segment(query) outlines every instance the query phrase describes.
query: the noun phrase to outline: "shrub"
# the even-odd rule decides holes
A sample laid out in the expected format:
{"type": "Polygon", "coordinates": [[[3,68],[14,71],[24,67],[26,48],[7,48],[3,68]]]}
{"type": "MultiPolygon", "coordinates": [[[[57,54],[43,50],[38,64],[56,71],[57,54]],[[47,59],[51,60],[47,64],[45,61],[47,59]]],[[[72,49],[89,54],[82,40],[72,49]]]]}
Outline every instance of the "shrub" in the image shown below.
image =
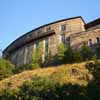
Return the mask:
{"type": "Polygon", "coordinates": [[[36,77],[31,80],[27,81],[23,84],[24,85],[20,87],[19,95],[21,98],[21,100],[33,100],[34,97],[36,100],[51,100],[51,96],[52,98],[52,100],[55,100],[56,98],[55,93],[54,93],[56,85],[54,81],[46,77],[40,78],[41,77],[36,77]],[[33,99],[30,99],[31,98],[33,99]]]}
{"type": "Polygon", "coordinates": [[[6,89],[1,92],[0,93],[0,100],[20,100],[18,96],[18,90],[17,89],[15,90],[10,89],[6,89]]]}
{"type": "Polygon", "coordinates": [[[80,51],[75,51],[73,54],[74,63],[75,62],[80,62],[82,59],[80,51]]]}
{"type": "Polygon", "coordinates": [[[67,48],[64,54],[64,62],[67,63],[72,63],[73,61],[73,51],[70,47],[68,48],[67,48]]]}
{"type": "Polygon", "coordinates": [[[96,54],[99,59],[100,57],[100,46],[96,48],[96,54]]]}
{"type": "Polygon", "coordinates": [[[66,50],[65,45],[62,43],[61,42],[58,46],[57,51],[57,60],[59,61],[63,61],[65,55],[64,54],[66,50]]]}
{"type": "Polygon", "coordinates": [[[14,68],[15,68],[13,64],[12,64],[8,61],[2,58],[0,58],[0,80],[4,78],[8,77],[13,74],[14,68]]]}
{"type": "Polygon", "coordinates": [[[82,59],[83,61],[86,60],[90,59],[92,56],[92,52],[90,48],[86,45],[83,45],[80,52],[81,52],[82,59]]]}
{"type": "Polygon", "coordinates": [[[43,47],[40,43],[39,46],[37,49],[38,50],[34,50],[32,56],[32,60],[30,64],[29,63],[29,68],[32,69],[33,69],[37,68],[41,66],[42,58],[43,51],[43,47]]]}
{"type": "Polygon", "coordinates": [[[88,85],[87,90],[88,96],[90,99],[91,100],[98,100],[99,97],[100,99],[100,84],[96,84],[96,82],[92,82],[92,83],[88,85]]]}

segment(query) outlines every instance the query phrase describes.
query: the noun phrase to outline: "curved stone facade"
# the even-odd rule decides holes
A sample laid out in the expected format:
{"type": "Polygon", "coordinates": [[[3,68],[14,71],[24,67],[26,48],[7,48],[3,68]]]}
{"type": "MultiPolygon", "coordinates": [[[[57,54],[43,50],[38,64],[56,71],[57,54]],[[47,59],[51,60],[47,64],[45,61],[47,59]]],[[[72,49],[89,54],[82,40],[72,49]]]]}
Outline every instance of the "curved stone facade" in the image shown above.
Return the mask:
{"type": "Polygon", "coordinates": [[[98,40],[95,39],[98,37],[100,37],[100,26],[99,28],[100,23],[97,24],[92,26],[92,25],[90,26],[84,22],[83,18],[80,16],[76,17],[75,17],[67,19],[61,20],[48,24],[42,26],[31,31],[20,37],[8,46],[3,52],[3,56],[5,57],[9,57],[12,63],[18,66],[23,66],[21,65],[29,64],[31,62],[32,58],[32,54],[35,49],[36,51],[37,46],[40,44],[42,44],[43,48],[43,52],[42,57],[43,61],[47,60],[45,58],[46,54],[47,56],[48,50],[51,54],[51,56],[52,56],[56,55],[57,51],[57,45],[61,42],[65,43],[70,42],[70,46],[74,47],[72,48],[80,47],[83,41],[88,41],[90,38],[93,39],[94,43],[98,40]],[[99,27],[96,27],[97,25],[99,27]]]}

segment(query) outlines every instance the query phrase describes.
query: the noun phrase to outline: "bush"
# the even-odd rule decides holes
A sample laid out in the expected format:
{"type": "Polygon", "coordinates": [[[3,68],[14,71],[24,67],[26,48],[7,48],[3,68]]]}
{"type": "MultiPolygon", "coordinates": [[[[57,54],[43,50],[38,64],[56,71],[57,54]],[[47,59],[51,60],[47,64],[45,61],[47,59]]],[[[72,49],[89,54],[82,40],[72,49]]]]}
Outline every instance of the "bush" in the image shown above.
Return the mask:
{"type": "Polygon", "coordinates": [[[4,78],[8,77],[13,74],[14,68],[15,68],[13,64],[12,64],[8,61],[2,58],[0,58],[0,80],[2,80],[4,78]]]}
{"type": "Polygon", "coordinates": [[[100,57],[100,46],[96,48],[96,54],[99,59],[100,57]]]}
{"type": "Polygon", "coordinates": [[[81,52],[82,60],[84,61],[90,59],[92,56],[92,52],[90,48],[88,46],[84,45],[83,45],[80,52],[81,52]]]}
{"type": "Polygon", "coordinates": [[[58,100],[55,98],[57,98],[55,94],[56,86],[57,84],[52,80],[47,77],[35,77],[31,80],[25,81],[23,85],[19,88],[20,89],[15,91],[13,90],[9,90],[11,89],[6,90],[1,93],[0,94],[0,100],[51,100],[52,97],[52,100],[58,100]]]}
{"type": "Polygon", "coordinates": [[[72,63],[73,61],[73,51],[70,47],[68,48],[67,48],[64,54],[64,62],[67,63],[72,63]]]}
{"type": "Polygon", "coordinates": [[[65,55],[64,54],[66,50],[65,45],[62,43],[61,42],[58,46],[57,51],[57,60],[59,61],[63,61],[65,55]]]}
{"type": "Polygon", "coordinates": [[[86,86],[82,86],[75,84],[63,84],[61,85],[59,84],[47,77],[35,77],[31,80],[25,81],[23,85],[16,90],[16,91],[8,89],[4,91],[1,93],[0,94],[0,100],[98,100],[99,97],[100,99],[100,85],[95,83],[96,82],[88,84],[88,86],[84,87],[86,86]]]}
{"type": "Polygon", "coordinates": [[[33,81],[26,81],[21,88],[20,86],[20,90],[21,89],[19,93],[21,98],[23,99],[21,100],[32,100],[29,98],[36,98],[36,100],[51,100],[50,96],[51,98],[52,96],[52,100],[55,100],[55,94],[54,93],[56,85],[53,80],[50,79],[46,77],[40,78],[41,77],[36,77],[31,80],[33,81]]]}
{"type": "Polygon", "coordinates": [[[75,62],[80,62],[82,59],[80,51],[75,51],[73,54],[74,63],[75,62]]]}

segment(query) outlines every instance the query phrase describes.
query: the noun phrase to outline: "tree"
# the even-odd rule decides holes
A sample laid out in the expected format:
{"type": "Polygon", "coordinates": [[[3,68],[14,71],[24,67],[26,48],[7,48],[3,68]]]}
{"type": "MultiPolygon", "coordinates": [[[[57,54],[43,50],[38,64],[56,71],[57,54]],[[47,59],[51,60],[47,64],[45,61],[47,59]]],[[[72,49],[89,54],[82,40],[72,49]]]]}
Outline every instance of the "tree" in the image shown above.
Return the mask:
{"type": "Polygon", "coordinates": [[[62,43],[61,42],[58,46],[57,51],[57,60],[59,61],[63,61],[65,55],[64,54],[66,50],[66,48],[64,44],[62,43]]]}
{"type": "Polygon", "coordinates": [[[14,69],[14,65],[12,64],[8,61],[2,58],[0,58],[0,80],[4,78],[8,77],[13,74],[14,69]]]}
{"type": "Polygon", "coordinates": [[[65,62],[69,63],[72,63],[73,61],[73,51],[70,46],[69,48],[67,48],[64,54],[64,62],[67,63],[65,62]]]}
{"type": "Polygon", "coordinates": [[[75,52],[73,54],[73,58],[75,62],[80,62],[82,59],[80,51],[75,50],[75,52]]]}
{"type": "Polygon", "coordinates": [[[92,57],[92,53],[91,48],[90,48],[86,45],[84,44],[82,47],[80,52],[81,52],[82,59],[83,61],[86,60],[90,59],[92,57]]]}
{"type": "Polygon", "coordinates": [[[99,59],[100,57],[100,46],[96,48],[96,54],[99,59]]]}
{"type": "Polygon", "coordinates": [[[41,44],[39,44],[39,47],[37,49],[33,50],[32,56],[32,60],[30,65],[30,69],[33,68],[31,69],[37,68],[41,66],[42,59],[43,49],[43,45],[41,44]]]}

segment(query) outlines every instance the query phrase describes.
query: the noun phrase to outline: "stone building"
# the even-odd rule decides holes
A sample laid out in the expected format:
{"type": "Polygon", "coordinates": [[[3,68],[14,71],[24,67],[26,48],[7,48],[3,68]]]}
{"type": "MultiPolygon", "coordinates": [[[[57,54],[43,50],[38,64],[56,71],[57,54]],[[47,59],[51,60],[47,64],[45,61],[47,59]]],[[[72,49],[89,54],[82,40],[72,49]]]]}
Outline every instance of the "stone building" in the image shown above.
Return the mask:
{"type": "Polygon", "coordinates": [[[82,17],[81,16],[77,16],[77,17],[70,18],[61,20],[44,25],[37,28],[25,34],[17,39],[8,46],[3,52],[3,56],[5,57],[9,57],[9,58],[13,64],[17,65],[15,66],[21,66],[30,63],[32,59],[32,54],[35,49],[38,48],[39,44],[42,44],[43,48],[42,59],[43,63],[46,59],[46,57],[50,51],[51,55],[51,56],[55,56],[57,52],[57,46],[59,43],[63,43],[67,46],[69,46],[69,45],[74,49],[81,48],[81,47],[83,43],[87,43],[87,45],[91,46],[99,43],[100,41],[100,19],[97,19],[91,22],[86,24],[82,17]]]}

